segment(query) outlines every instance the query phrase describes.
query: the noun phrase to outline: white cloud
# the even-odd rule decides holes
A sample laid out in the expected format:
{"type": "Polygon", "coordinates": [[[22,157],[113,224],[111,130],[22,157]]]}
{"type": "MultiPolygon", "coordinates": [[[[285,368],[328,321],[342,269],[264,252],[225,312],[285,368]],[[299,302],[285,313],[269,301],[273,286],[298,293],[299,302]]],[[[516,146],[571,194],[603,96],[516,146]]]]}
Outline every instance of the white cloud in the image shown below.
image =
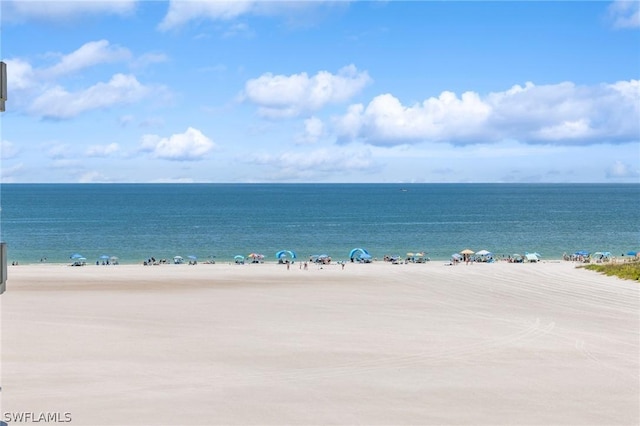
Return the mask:
{"type": "Polygon", "coordinates": [[[3,165],[0,169],[0,176],[4,183],[10,183],[15,182],[16,175],[20,175],[25,169],[24,163],[19,163],[9,167],[3,165]]]}
{"type": "Polygon", "coordinates": [[[12,22],[30,20],[36,20],[54,22],[67,20],[89,15],[103,15],[108,14],[125,16],[130,14],[135,11],[137,0],[107,0],[103,1],[95,0],[77,0],[73,1],[43,0],[34,1],[26,0],[2,0],[3,14],[3,19],[12,22]]]}
{"type": "Polygon", "coordinates": [[[78,183],[107,183],[111,181],[111,180],[101,173],[97,171],[91,171],[89,172],[85,172],[80,175],[77,180],[78,183]]]}
{"type": "Polygon", "coordinates": [[[640,167],[636,162],[636,166],[632,166],[621,161],[617,161],[609,167],[606,172],[606,178],[640,178],[640,167]]]}
{"type": "Polygon", "coordinates": [[[49,147],[47,151],[47,156],[54,160],[59,160],[67,158],[73,155],[73,151],[69,145],[65,144],[56,144],[49,147]]]}
{"type": "Polygon", "coordinates": [[[8,59],[3,61],[5,62],[7,67],[7,90],[10,99],[14,92],[27,89],[33,86],[36,81],[36,76],[33,67],[26,61],[19,59],[8,59]]]}
{"type": "Polygon", "coordinates": [[[194,19],[229,20],[237,17],[252,10],[255,5],[256,1],[240,0],[227,1],[211,0],[189,1],[173,0],[169,4],[169,9],[166,15],[158,27],[161,31],[169,30],[183,25],[194,19]]]}
{"type": "Polygon", "coordinates": [[[54,65],[36,67],[26,60],[19,58],[7,59],[8,78],[7,84],[12,111],[24,111],[32,115],[56,119],[68,119],[89,110],[133,103],[146,98],[152,94],[155,98],[169,96],[168,88],[161,86],[148,86],[141,84],[134,75],[114,74],[108,82],[96,82],[93,86],[81,87],[72,92],[65,88],[65,84],[84,84],[90,74],[83,74],[82,79],[64,80],[64,78],[89,68],[94,68],[100,65],[117,62],[124,62],[136,67],[155,62],[167,60],[165,56],[160,54],[145,54],[136,60],[128,49],[111,44],[106,40],[87,42],[70,54],[48,53],[47,58],[53,58],[57,61],[54,65]]]}
{"type": "Polygon", "coordinates": [[[242,0],[200,0],[196,1],[180,0],[170,0],[169,9],[166,15],[158,26],[159,31],[167,31],[180,27],[191,21],[206,19],[216,21],[229,21],[245,15],[276,16],[288,18],[289,24],[294,25],[307,21],[322,14],[316,13],[310,13],[325,5],[340,5],[348,3],[348,0],[328,1],[319,0],[290,2],[286,1],[242,0]]]}
{"type": "Polygon", "coordinates": [[[62,119],[72,118],[86,111],[133,103],[149,96],[155,92],[152,88],[143,85],[132,75],[115,74],[108,83],[98,83],[93,86],[78,92],[68,92],[62,86],[58,86],[48,89],[34,100],[29,109],[29,113],[47,118],[62,119]]]}
{"type": "Polygon", "coordinates": [[[149,152],[156,158],[179,161],[194,161],[203,159],[205,155],[215,148],[215,144],[199,130],[189,127],[183,134],[174,134],[167,138],[162,138],[156,135],[144,135],[141,150],[145,152],[149,152]]]}
{"type": "Polygon", "coordinates": [[[629,1],[621,0],[616,0],[608,6],[608,16],[614,28],[622,29],[627,28],[640,28],[640,3],[636,0],[629,1]]]}
{"type": "Polygon", "coordinates": [[[300,144],[314,144],[324,135],[325,131],[325,127],[323,121],[316,117],[312,117],[304,120],[304,132],[296,137],[296,142],[300,144]]]}
{"type": "Polygon", "coordinates": [[[433,97],[411,106],[405,106],[391,94],[378,95],[366,106],[359,104],[351,105],[343,116],[334,118],[334,125],[339,142],[360,141],[375,145],[388,146],[426,142],[448,142],[452,144],[483,143],[511,139],[527,143],[541,143],[582,145],[606,142],[619,143],[638,141],[640,136],[640,80],[632,80],[593,86],[577,86],[571,83],[537,86],[529,82],[523,87],[517,85],[503,92],[491,93],[485,97],[473,92],[466,92],[459,97],[450,92],[444,92],[437,98],[433,97]]]}
{"type": "Polygon", "coordinates": [[[112,154],[116,153],[121,149],[117,143],[112,143],[107,145],[93,145],[89,147],[86,151],[86,155],[89,157],[107,157],[112,154]]]}
{"type": "Polygon", "coordinates": [[[289,75],[275,75],[268,73],[246,82],[244,91],[241,96],[244,100],[258,105],[260,114],[265,117],[275,118],[296,116],[304,112],[316,111],[327,105],[346,101],[361,91],[371,80],[367,72],[359,72],[353,64],[340,69],[335,75],[323,70],[311,77],[304,73],[289,75]]]}
{"type": "Polygon", "coordinates": [[[0,158],[4,160],[11,159],[17,156],[19,150],[17,146],[10,141],[2,140],[0,143],[0,158]]]}
{"type": "Polygon", "coordinates": [[[66,75],[98,64],[105,63],[123,61],[129,60],[132,56],[129,50],[118,46],[113,46],[106,40],[87,42],[75,51],[62,57],[60,61],[55,65],[42,71],[43,73],[53,77],[61,75],[66,75]]]}
{"type": "Polygon", "coordinates": [[[275,155],[266,153],[253,155],[242,160],[250,164],[269,167],[276,172],[268,175],[268,180],[297,179],[313,179],[333,173],[349,174],[351,172],[371,171],[377,167],[368,148],[351,149],[343,148],[322,148],[309,152],[286,152],[275,155]]]}
{"type": "Polygon", "coordinates": [[[162,53],[145,53],[138,58],[131,62],[131,68],[139,69],[144,68],[152,64],[159,63],[163,63],[169,60],[168,56],[162,53]]]}

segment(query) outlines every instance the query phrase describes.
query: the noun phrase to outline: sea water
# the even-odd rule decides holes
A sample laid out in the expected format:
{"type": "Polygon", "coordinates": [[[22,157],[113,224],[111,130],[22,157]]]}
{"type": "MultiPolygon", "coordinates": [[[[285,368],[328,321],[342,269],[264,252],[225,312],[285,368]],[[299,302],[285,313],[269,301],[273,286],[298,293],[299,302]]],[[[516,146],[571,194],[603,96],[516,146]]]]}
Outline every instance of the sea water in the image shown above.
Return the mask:
{"type": "Polygon", "coordinates": [[[547,259],[556,259],[578,250],[611,252],[615,257],[640,248],[640,185],[636,184],[48,184],[4,184],[0,187],[1,213],[0,237],[8,244],[9,262],[30,263],[47,262],[68,262],[71,255],[78,252],[92,263],[104,255],[118,257],[121,263],[139,263],[151,257],[171,259],[175,256],[195,256],[202,261],[214,256],[217,261],[230,261],[236,255],[263,253],[266,260],[274,260],[278,250],[293,250],[301,260],[315,254],[327,254],[335,260],[346,260],[352,248],[365,248],[375,258],[391,255],[405,256],[407,252],[426,252],[431,259],[446,259],[465,248],[492,251],[497,257],[536,251],[547,259]]]}

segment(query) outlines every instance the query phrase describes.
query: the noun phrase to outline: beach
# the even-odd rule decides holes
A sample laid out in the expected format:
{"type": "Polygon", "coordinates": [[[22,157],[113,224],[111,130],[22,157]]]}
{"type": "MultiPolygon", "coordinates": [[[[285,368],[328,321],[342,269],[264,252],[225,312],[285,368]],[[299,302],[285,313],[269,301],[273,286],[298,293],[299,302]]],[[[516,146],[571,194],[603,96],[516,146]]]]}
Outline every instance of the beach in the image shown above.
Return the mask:
{"type": "Polygon", "coordinates": [[[288,267],[279,264],[117,265],[72,267],[64,264],[28,264],[10,267],[6,293],[0,296],[2,327],[2,420],[11,425],[19,413],[47,414],[74,425],[151,425],[274,424],[311,425],[393,424],[486,425],[507,424],[636,425],[640,423],[640,296],[638,283],[605,276],[579,268],[573,262],[551,261],[528,264],[493,263],[449,266],[440,261],[396,265],[380,261],[369,264],[310,265],[306,271],[296,262],[288,267]]]}

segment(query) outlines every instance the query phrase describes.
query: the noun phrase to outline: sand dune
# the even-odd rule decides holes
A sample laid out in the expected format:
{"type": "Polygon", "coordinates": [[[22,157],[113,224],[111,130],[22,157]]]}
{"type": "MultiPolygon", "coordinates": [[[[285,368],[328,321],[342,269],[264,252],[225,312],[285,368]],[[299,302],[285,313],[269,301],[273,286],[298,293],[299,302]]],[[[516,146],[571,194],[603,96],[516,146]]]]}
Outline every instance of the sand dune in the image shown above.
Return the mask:
{"type": "Polygon", "coordinates": [[[275,264],[249,265],[71,266],[39,264],[10,267],[7,293],[1,296],[2,332],[2,419],[23,412],[68,414],[73,425],[246,424],[550,424],[637,425],[640,421],[640,301],[638,284],[578,269],[571,263],[445,265],[441,262],[401,265],[378,263],[311,267],[307,270],[275,264]]]}

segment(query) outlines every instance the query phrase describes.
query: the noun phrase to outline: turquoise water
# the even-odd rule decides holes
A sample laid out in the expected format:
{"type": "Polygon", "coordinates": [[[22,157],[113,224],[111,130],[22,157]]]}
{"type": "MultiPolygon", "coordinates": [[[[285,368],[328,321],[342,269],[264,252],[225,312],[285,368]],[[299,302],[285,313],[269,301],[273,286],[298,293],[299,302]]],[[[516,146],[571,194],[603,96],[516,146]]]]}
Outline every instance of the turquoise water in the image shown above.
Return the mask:
{"type": "Polygon", "coordinates": [[[36,263],[45,258],[50,262],[68,262],[70,254],[79,253],[92,262],[104,254],[119,257],[122,263],[138,263],[150,257],[158,259],[194,255],[203,260],[214,254],[219,262],[230,260],[237,254],[264,253],[267,260],[274,260],[277,250],[294,250],[300,258],[326,253],[336,260],[347,259],[351,248],[364,247],[376,258],[425,250],[432,259],[448,259],[452,253],[468,248],[475,250],[487,249],[498,255],[536,251],[549,259],[579,250],[612,252],[615,256],[640,248],[640,185],[608,184],[220,184],[2,184],[0,193],[2,209],[0,235],[9,247],[9,262],[36,263]]]}

